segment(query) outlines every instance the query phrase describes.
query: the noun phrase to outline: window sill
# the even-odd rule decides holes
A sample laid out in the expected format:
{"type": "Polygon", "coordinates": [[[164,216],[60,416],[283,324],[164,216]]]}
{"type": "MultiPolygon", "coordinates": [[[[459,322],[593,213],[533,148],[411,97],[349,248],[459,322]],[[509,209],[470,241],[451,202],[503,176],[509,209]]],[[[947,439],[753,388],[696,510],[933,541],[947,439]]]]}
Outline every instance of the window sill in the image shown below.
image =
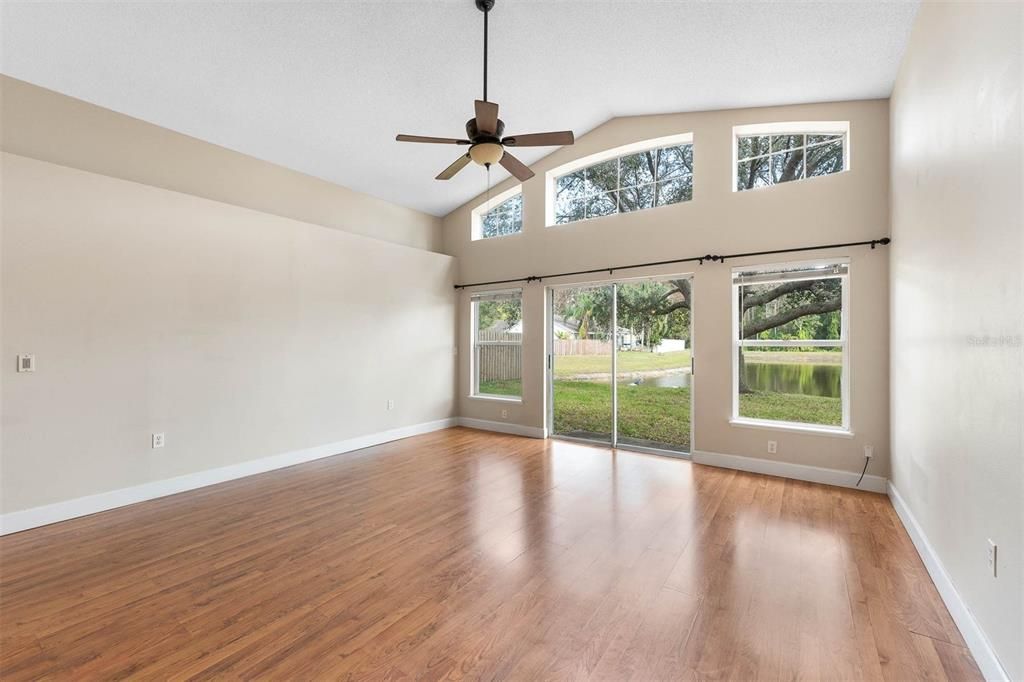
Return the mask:
{"type": "Polygon", "coordinates": [[[482,236],[476,237],[471,237],[471,242],[485,242],[513,237],[517,237],[523,235],[523,230],[521,229],[517,232],[515,232],[487,237],[482,236]]]}
{"type": "Polygon", "coordinates": [[[852,438],[855,434],[850,430],[839,427],[834,427],[779,421],[763,420],[740,418],[732,418],[729,420],[731,425],[740,427],[792,432],[844,438],[852,438]]]}
{"type": "Polygon", "coordinates": [[[493,395],[479,394],[471,394],[467,396],[469,399],[501,402],[519,404],[523,402],[521,397],[493,395]]]}

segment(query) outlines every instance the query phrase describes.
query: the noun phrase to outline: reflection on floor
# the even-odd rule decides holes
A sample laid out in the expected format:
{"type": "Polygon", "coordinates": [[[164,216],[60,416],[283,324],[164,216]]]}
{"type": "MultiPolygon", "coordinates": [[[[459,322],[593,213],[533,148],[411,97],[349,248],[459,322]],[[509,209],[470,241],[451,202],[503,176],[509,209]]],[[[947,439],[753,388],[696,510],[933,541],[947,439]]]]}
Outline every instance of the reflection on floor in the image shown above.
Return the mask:
{"type": "Polygon", "coordinates": [[[311,679],[439,678],[656,680],[706,678],[980,679],[979,673],[885,496],[695,465],[687,461],[557,441],[535,440],[458,428],[451,429],[1,538],[3,560],[0,667],[6,680],[56,676],[77,678],[205,676],[311,679]]]}

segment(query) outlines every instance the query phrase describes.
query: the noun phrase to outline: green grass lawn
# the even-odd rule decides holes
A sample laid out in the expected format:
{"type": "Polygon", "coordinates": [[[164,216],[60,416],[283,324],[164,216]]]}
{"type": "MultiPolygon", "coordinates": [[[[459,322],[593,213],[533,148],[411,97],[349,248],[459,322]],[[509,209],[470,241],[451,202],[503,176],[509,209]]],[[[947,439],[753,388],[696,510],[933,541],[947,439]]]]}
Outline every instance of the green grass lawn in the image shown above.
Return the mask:
{"type": "MultiPolygon", "coordinates": [[[[618,355],[618,373],[688,368],[690,364],[690,350],[661,353],[654,353],[639,351],[621,351],[618,355]]],[[[554,373],[557,378],[587,374],[611,373],[611,358],[607,355],[575,355],[573,356],[555,356],[554,361],[554,373]]]]}
{"type": "MultiPolygon", "coordinates": [[[[634,386],[620,385],[618,393],[619,405],[619,438],[630,438],[656,442],[687,451],[690,446],[690,388],[674,388],[645,385],[634,386]]],[[[558,381],[555,385],[555,431],[559,433],[586,432],[602,434],[611,433],[611,398],[610,385],[606,383],[579,381],[558,381]]]]}
{"type": "MultiPolygon", "coordinates": [[[[649,382],[634,386],[619,383],[620,437],[655,442],[686,451],[690,450],[690,388],[658,387],[649,382]]],[[[555,359],[555,432],[564,434],[579,433],[608,434],[611,429],[611,395],[609,383],[599,381],[567,380],[567,376],[609,373],[608,356],[567,356],[555,359]]],[[[739,403],[740,417],[834,426],[842,424],[841,398],[764,391],[740,394],[739,403]]],[[[660,354],[637,352],[622,352],[619,356],[619,374],[688,367],[690,351],[660,354]]],[[[521,396],[521,380],[480,382],[481,393],[492,395],[521,396]]],[[[832,353],[808,353],[808,358],[797,362],[830,362],[832,353]]]]}
{"type": "Polygon", "coordinates": [[[837,426],[842,425],[842,407],[840,398],[772,392],[755,392],[739,395],[739,413],[741,417],[758,419],[775,420],[822,425],[837,426]]]}
{"type": "Polygon", "coordinates": [[[510,396],[521,397],[521,380],[516,379],[514,380],[493,380],[491,381],[481,380],[479,384],[479,392],[485,395],[510,396]]]}

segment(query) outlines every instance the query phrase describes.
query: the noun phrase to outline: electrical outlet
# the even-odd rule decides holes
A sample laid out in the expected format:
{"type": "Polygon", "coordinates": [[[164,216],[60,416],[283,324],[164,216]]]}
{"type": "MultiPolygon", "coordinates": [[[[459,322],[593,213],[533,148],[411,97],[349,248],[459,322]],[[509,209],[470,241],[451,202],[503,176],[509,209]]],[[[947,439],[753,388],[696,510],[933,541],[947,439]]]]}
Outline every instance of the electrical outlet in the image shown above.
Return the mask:
{"type": "Polygon", "coordinates": [[[998,557],[998,548],[992,539],[987,539],[987,560],[993,578],[998,577],[997,563],[998,557]]]}
{"type": "Polygon", "coordinates": [[[35,372],[35,358],[33,354],[17,355],[17,372],[35,372]]]}
{"type": "Polygon", "coordinates": [[[392,398],[387,401],[387,410],[393,410],[395,406],[395,402],[392,398]]]}
{"type": "Polygon", "coordinates": [[[507,409],[502,409],[501,411],[501,415],[502,419],[507,419],[508,417],[508,413],[507,409]]]}
{"type": "Polygon", "coordinates": [[[865,445],[863,449],[865,458],[870,459],[873,457],[873,445],[865,445]]]}
{"type": "Polygon", "coordinates": [[[165,444],[165,433],[153,433],[152,436],[152,448],[155,449],[159,448],[163,448],[165,444]]]}
{"type": "Polygon", "coordinates": [[[769,454],[777,454],[777,441],[769,440],[768,443],[768,448],[767,450],[769,454]]]}

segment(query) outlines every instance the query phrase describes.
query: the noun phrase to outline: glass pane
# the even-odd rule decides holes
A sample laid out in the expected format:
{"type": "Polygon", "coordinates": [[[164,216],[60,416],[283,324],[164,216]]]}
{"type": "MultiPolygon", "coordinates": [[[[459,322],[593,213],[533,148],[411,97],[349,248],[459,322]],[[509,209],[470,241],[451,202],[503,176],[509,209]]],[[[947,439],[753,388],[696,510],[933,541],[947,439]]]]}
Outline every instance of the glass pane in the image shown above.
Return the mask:
{"type": "Polygon", "coordinates": [[[618,387],[618,434],[620,443],[685,452],[690,451],[690,395],[691,391],[690,336],[690,281],[685,279],[666,281],[646,281],[621,284],[618,288],[618,337],[616,382],[618,387]]]}
{"type": "Polygon", "coordinates": [[[804,149],[771,155],[771,172],[772,184],[782,183],[802,179],[803,173],[804,149]]]}
{"type": "Polygon", "coordinates": [[[621,176],[620,183],[622,187],[627,187],[648,184],[654,181],[657,163],[657,149],[643,152],[622,157],[620,170],[621,176]]]}
{"type": "Polygon", "coordinates": [[[586,173],[585,193],[588,195],[612,191],[618,188],[618,159],[613,159],[608,161],[600,163],[585,169],[586,173]]]}
{"type": "Polygon", "coordinates": [[[692,200],[692,175],[688,175],[681,178],[666,181],[658,183],[656,201],[657,205],[661,206],[692,200]]]}
{"type": "Polygon", "coordinates": [[[739,285],[740,339],[755,340],[841,340],[842,278],[832,278],[764,284],[739,285]]]}
{"type": "Polygon", "coordinates": [[[554,433],[611,443],[612,434],[612,394],[611,383],[612,351],[611,342],[612,290],[611,285],[558,290],[554,292],[552,309],[553,351],[552,365],[554,433]]]}
{"type": "Polygon", "coordinates": [[[481,237],[486,238],[500,236],[522,232],[522,195],[520,194],[504,202],[491,211],[483,215],[481,219],[481,237]]]}
{"type": "Polygon", "coordinates": [[[617,212],[617,192],[609,192],[609,193],[597,195],[586,200],[586,208],[587,218],[599,217],[612,214],[617,212]]]}
{"type": "Polygon", "coordinates": [[[807,144],[810,145],[843,138],[844,134],[821,134],[817,135],[807,135],[807,144]]]}
{"type": "Polygon", "coordinates": [[[643,186],[627,188],[619,191],[620,212],[626,212],[655,207],[655,187],[653,184],[643,185],[643,186]]]}
{"type": "Polygon", "coordinates": [[[832,142],[813,147],[807,149],[807,169],[806,176],[811,177],[825,175],[842,171],[844,167],[842,139],[832,142]]]}
{"type": "Polygon", "coordinates": [[[739,417],[833,426],[842,426],[842,351],[838,348],[763,347],[740,349],[739,370],[739,417]]]}
{"type": "Polygon", "coordinates": [[[556,202],[555,215],[555,221],[559,224],[572,222],[586,218],[585,210],[586,204],[584,199],[577,199],[559,196],[556,202]]]}
{"type": "Polygon", "coordinates": [[[557,197],[566,199],[577,198],[584,196],[585,174],[584,169],[559,177],[556,184],[557,197]]]}
{"type": "Polygon", "coordinates": [[[521,397],[522,355],[522,314],[521,297],[513,299],[475,302],[477,323],[476,338],[476,358],[477,394],[521,397]]]}
{"type": "Polygon", "coordinates": [[[737,190],[743,190],[767,186],[770,184],[769,172],[769,157],[762,157],[752,160],[739,162],[737,168],[737,190]]]}
{"type": "Polygon", "coordinates": [[[687,174],[692,174],[693,162],[692,144],[686,144],[673,147],[669,147],[659,150],[658,161],[658,180],[665,180],[687,174]]]}
{"type": "Polygon", "coordinates": [[[743,159],[768,153],[769,149],[769,136],[746,136],[737,138],[737,159],[743,159]]]}
{"type": "Polygon", "coordinates": [[[771,141],[771,148],[773,152],[788,150],[803,146],[804,142],[804,135],[800,134],[789,134],[791,135],[772,136],[771,141]]]}

